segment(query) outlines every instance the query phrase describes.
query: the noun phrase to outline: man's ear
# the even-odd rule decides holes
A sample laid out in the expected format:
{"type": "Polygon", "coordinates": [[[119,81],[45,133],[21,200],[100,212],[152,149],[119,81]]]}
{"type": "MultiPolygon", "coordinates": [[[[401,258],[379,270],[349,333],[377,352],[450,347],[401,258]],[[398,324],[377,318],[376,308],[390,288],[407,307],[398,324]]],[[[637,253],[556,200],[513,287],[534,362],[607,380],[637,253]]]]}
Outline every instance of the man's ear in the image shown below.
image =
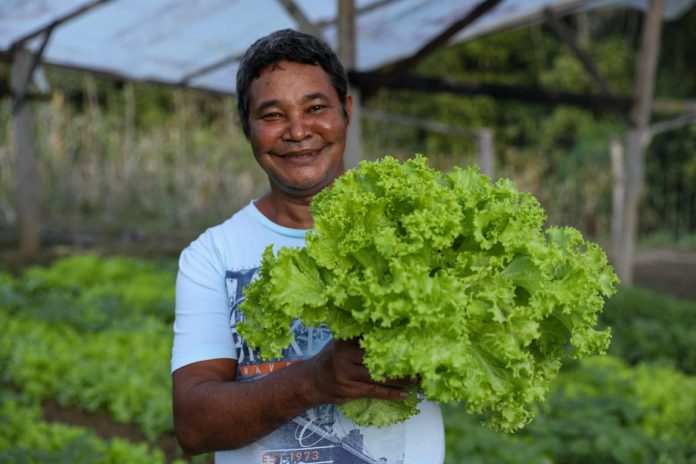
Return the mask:
{"type": "Polygon", "coordinates": [[[347,127],[351,123],[352,119],[352,107],[353,101],[352,94],[348,93],[346,95],[345,107],[346,117],[346,123],[347,127]]]}

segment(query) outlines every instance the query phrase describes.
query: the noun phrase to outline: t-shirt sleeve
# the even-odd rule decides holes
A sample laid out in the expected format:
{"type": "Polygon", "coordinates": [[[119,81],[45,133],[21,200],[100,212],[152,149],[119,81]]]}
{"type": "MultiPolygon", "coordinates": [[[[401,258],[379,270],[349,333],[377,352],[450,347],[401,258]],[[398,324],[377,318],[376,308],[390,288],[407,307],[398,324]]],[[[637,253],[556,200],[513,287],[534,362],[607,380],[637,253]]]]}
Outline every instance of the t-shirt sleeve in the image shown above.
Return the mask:
{"type": "Polygon", "coordinates": [[[236,359],[230,324],[230,315],[225,282],[225,266],[222,258],[214,245],[212,234],[208,230],[181,253],[176,284],[176,313],[174,325],[174,335],[171,364],[171,371],[195,362],[213,359],[225,358],[236,359]]]}

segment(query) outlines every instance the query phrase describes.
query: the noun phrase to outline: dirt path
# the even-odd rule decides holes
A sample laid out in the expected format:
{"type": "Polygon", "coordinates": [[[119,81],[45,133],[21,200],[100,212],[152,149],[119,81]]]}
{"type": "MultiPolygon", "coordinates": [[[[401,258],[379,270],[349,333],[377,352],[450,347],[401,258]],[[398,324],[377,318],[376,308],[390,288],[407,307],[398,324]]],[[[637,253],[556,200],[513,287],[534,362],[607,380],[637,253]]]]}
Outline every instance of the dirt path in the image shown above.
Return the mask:
{"type": "MultiPolygon", "coordinates": [[[[88,428],[102,438],[109,439],[117,437],[135,443],[145,443],[162,451],[165,455],[166,462],[170,463],[177,459],[181,459],[187,462],[192,462],[191,458],[183,454],[178,445],[174,436],[170,435],[163,436],[154,443],[148,441],[136,425],[117,423],[107,413],[89,413],[78,408],[61,406],[55,399],[44,400],[42,405],[45,421],[50,422],[56,422],[88,428]]],[[[212,457],[205,460],[196,460],[201,464],[212,464],[212,457]]]]}
{"type": "Polygon", "coordinates": [[[696,252],[690,252],[670,250],[652,250],[639,253],[636,259],[634,270],[634,282],[636,286],[642,287],[679,298],[696,299],[696,252]]]}

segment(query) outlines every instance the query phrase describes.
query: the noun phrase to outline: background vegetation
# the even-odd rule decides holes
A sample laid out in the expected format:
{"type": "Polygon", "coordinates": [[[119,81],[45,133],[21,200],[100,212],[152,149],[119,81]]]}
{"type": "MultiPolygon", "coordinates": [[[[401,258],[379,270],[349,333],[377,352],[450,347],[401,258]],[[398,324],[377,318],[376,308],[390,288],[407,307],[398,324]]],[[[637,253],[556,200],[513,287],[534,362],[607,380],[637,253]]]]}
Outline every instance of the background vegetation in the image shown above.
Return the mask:
{"type": "MultiPolygon", "coordinates": [[[[177,89],[117,82],[65,70],[48,70],[48,79],[53,89],[48,100],[34,103],[37,113],[36,141],[41,167],[45,231],[50,235],[93,236],[113,239],[172,238],[177,246],[196,236],[201,228],[223,220],[265,189],[265,177],[255,165],[238,123],[233,98],[177,89]]],[[[604,241],[609,232],[611,205],[611,172],[609,162],[609,140],[628,129],[618,114],[570,107],[523,103],[489,97],[383,90],[366,104],[367,108],[440,122],[468,131],[486,127],[494,129],[497,175],[511,178],[523,189],[532,192],[545,207],[552,223],[574,225],[595,240],[604,241]]],[[[567,46],[541,25],[480,38],[438,51],[421,63],[415,72],[471,82],[544,87],[558,91],[600,93],[567,46]]],[[[693,245],[696,219],[696,125],[657,136],[647,151],[646,188],[640,216],[640,237],[663,243],[693,245]]],[[[569,23],[616,94],[631,95],[641,20],[639,12],[622,9],[572,17],[569,23]]],[[[433,165],[446,169],[455,164],[476,163],[476,146],[472,137],[439,133],[364,117],[365,156],[372,159],[389,153],[404,158],[418,152],[428,155],[433,165]]],[[[696,50],[696,8],[677,22],[665,24],[656,93],[663,109],[696,96],[696,50]]],[[[16,217],[14,206],[14,164],[9,102],[4,100],[0,109],[0,235],[12,239],[16,217]]],[[[674,117],[674,111],[655,114],[655,119],[674,117]]]]}

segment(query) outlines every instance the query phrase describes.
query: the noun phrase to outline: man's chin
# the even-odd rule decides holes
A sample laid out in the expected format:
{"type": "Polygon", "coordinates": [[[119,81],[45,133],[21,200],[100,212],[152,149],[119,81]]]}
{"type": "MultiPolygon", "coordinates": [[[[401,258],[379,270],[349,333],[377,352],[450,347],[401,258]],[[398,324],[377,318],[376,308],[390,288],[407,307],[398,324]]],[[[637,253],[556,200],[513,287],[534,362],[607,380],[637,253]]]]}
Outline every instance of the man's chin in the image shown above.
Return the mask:
{"type": "Polygon", "coordinates": [[[341,174],[342,170],[338,169],[336,173],[324,173],[324,176],[318,179],[316,176],[289,178],[269,177],[271,183],[275,188],[292,197],[305,197],[315,195],[325,188],[333,183],[333,180],[341,174]]]}
{"type": "Polygon", "coordinates": [[[274,182],[276,189],[289,197],[300,198],[312,197],[318,193],[331,183],[331,182],[322,181],[318,182],[314,181],[298,182],[299,181],[292,182],[288,181],[280,182],[274,182]]]}

